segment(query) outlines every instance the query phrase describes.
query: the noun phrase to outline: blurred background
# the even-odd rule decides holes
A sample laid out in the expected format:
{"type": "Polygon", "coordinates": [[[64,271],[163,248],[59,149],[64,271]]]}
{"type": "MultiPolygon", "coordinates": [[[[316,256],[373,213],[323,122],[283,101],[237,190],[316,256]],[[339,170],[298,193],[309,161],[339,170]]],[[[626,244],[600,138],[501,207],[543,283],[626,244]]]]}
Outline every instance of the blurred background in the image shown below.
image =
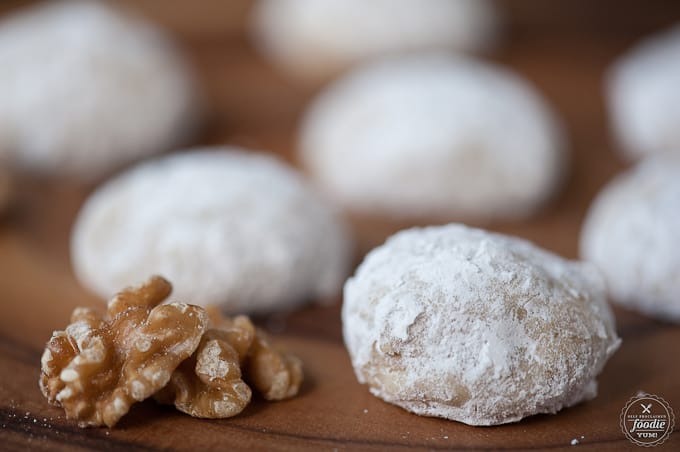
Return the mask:
{"type": "MultiPolygon", "coordinates": [[[[497,0],[499,30],[496,45],[483,56],[508,66],[534,84],[562,118],[566,126],[572,160],[567,182],[555,199],[528,221],[484,223],[487,228],[524,237],[567,257],[576,257],[580,225],[590,202],[599,189],[626,164],[617,152],[610,131],[603,95],[603,75],[610,64],[642,37],[664,29],[680,19],[680,3],[672,0],[613,0],[587,1],[497,0]]],[[[305,83],[288,78],[256,50],[250,30],[252,2],[243,0],[194,2],[177,0],[126,0],[113,3],[160,26],[174,41],[194,72],[203,102],[203,117],[197,132],[187,145],[230,144],[276,153],[297,166],[294,152],[300,117],[311,98],[323,88],[323,83],[305,83]]],[[[73,305],[89,299],[73,279],[69,262],[69,235],[73,220],[83,200],[101,180],[84,183],[68,177],[40,175],[12,170],[12,202],[2,219],[0,246],[0,287],[4,288],[3,305],[20,299],[64,317],[73,305]],[[75,299],[60,309],[50,304],[48,292],[40,287],[60,288],[75,299]]],[[[352,216],[359,245],[358,260],[369,249],[382,242],[387,235],[414,222],[352,216]]],[[[14,331],[16,325],[30,325],[29,315],[23,307],[12,316],[3,316],[0,325],[3,330],[14,331]]],[[[0,19],[35,4],[31,1],[5,0],[0,3],[0,19]]],[[[43,335],[44,325],[36,329],[43,335]]]]}
{"type": "MultiPolygon", "coordinates": [[[[505,65],[527,79],[556,111],[565,126],[570,158],[570,169],[562,189],[532,217],[521,221],[492,221],[472,223],[492,230],[520,236],[568,258],[577,258],[581,226],[591,201],[609,180],[631,165],[620,153],[613,135],[605,102],[604,76],[611,64],[642,38],[664,30],[680,21],[680,2],[673,0],[496,0],[497,28],[494,45],[481,53],[482,58],[505,65]]],[[[296,167],[302,167],[295,155],[301,118],[310,102],[331,81],[304,81],[290,77],[255,48],[251,25],[254,2],[243,0],[122,0],[109,3],[157,25],[174,42],[195,77],[201,103],[195,134],[186,140],[185,146],[227,144],[275,153],[296,167]]],[[[0,199],[8,199],[0,221],[0,336],[5,339],[3,353],[14,358],[24,352],[24,367],[29,366],[32,406],[39,411],[46,405],[37,392],[37,354],[54,328],[65,325],[74,306],[101,306],[101,301],[78,284],[70,262],[70,233],[75,217],[88,195],[121,167],[88,181],[62,174],[36,173],[4,162],[0,163],[0,199]]],[[[601,394],[582,421],[612,419],[590,430],[609,441],[623,441],[617,426],[621,405],[643,381],[655,388],[668,389],[664,394],[677,409],[680,400],[669,388],[677,388],[677,378],[669,368],[673,364],[664,353],[669,342],[677,341],[677,332],[636,314],[615,307],[619,330],[626,344],[605,371],[601,394]]],[[[309,340],[321,338],[341,350],[340,296],[331,307],[310,306],[289,316],[256,320],[274,332],[292,333],[309,340]]],[[[356,262],[392,233],[409,225],[429,223],[429,219],[401,220],[347,213],[357,241],[356,262]]],[[[13,14],[40,3],[26,0],[1,0],[0,5],[0,26],[13,14]]],[[[584,411],[567,411],[556,425],[585,429],[592,426],[574,421],[584,411]]],[[[526,433],[526,423],[496,430],[499,447],[507,447],[501,436],[514,428],[526,433]]],[[[335,365],[341,366],[347,381],[353,381],[343,348],[335,365]]],[[[488,445],[489,430],[469,436],[480,443],[488,445]]],[[[535,440],[553,445],[554,431],[535,440]]],[[[410,429],[411,418],[406,416],[398,428],[410,429]]],[[[282,415],[270,422],[283,422],[295,416],[282,415]]],[[[431,418],[422,424],[440,430],[431,418]]],[[[259,421],[246,417],[236,421],[255,424],[259,421]]],[[[310,356],[326,348],[309,348],[310,356]]],[[[546,417],[531,421],[543,426],[546,417]]],[[[0,81],[5,68],[0,58],[0,81]]],[[[143,436],[132,429],[135,441],[143,436]]],[[[258,426],[247,432],[266,431],[258,426]]],[[[157,149],[164,154],[177,149],[157,149]]],[[[293,427],[318,428],[313,424],[293,427]]],[[[339,393],[334,385],[327,392],[339,393]]],[[[4,129],[0,114],[0,136],[4,129]]],[[[620,443],[608,443],[614,450],[620,443]]]]}

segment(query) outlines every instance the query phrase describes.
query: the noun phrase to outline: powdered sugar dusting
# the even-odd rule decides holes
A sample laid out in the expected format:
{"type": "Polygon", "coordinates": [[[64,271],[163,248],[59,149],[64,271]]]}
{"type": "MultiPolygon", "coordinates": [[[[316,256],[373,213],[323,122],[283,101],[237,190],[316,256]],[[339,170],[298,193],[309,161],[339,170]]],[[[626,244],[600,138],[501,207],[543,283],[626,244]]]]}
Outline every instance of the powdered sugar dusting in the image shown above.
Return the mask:
{"type": "Polygon", "coordinates": [[[77,275],[83,283],[105,297],[138,280],[140,275],[162,274],[172,280],[176,299],[195,304],[218,304],[233,312],[262,312],[286,309],[318,297],[331,297],[340,290],[350,263],[351,247],[347,233],[337,214],[310,189],[299,174],[269,155],[232,148],[216,148],[176,154],[138,166],[107,183],[90,197],[79,214],[72,238],[72,256],[77,275]]]}
{"type": "Polygon", "coordinates": [[[96,177],[122,164],[152,153],[168,149],[183,139],[194,116],[194,94],[188,70],[160,30],[150,24],[117,11],[113,2],[73,0],[43,3],[2,19],[0,26],[0,144],[0,160],[8,156],[13,163],[38,171],[59,172],[82,178],[96,177]]]}
{"type": "Polygon", "coordinates": [[[357,376],[377,396],[419,414],[443,417],[475,425],[489,425],[515,421],[535,413],[553,413],[564,407],[595,396],[596,386],[595,378],[620,342],[615,332],[613,316],[605,301],[603,283],[594,267],[583,263],[567,261],[537,248],[528,242],[454,224],[446,226],[401,231],[368,255],[355,274],[346,284],[343,311],[343,332],[357,376]]]}
{"type": "Polygon", "coordinates": [[[616,178],[606,186],[598,196],[589,211],[581,237],[581,255],[597,265],[604,273],[612,300],[623,305],[663,320],[680,322],[680,241],[677,236],[680,229],[680,156],[661,155],[647,158],[632,169],[616,178]]]}
{"type": "Polygon", "coordinates": [[[680,100],[680,91],[677,84],[680,79],[680,25],[675,25],[670,29],[646,38],[616,62],[607,74],[607,97],[612,124],[622,150],[632,159],[667,151],[677,152],[680,148],[680,116],[677,111],[680,100]]]}
{"type": "Polygon", "coordinates": [[[253,37],[260,50],[289,74],[307,80],[322,80],[359,62],[374,59],[383,55],[430,49],[467,50],[478,50],[488,46],[496,30],[496,17],[494,3],[488,0],[429,0],[425,2],[414,0],[278,0],[262,0],[254,3],[253,37]]]}
{"type": "Polygon", "coordinates": [[[443,215],[483,218],[495,217],[515,218],[528,215],[553,193],[561,179],[566,155],[559,121],[538,93],[522,78],[503,68],[469,58],[438,54],[394,58],[369,64],[355,70],[331,85],[315,99],[306,115],[301,132],[300,153],[303,161],[322,188],[342,204],[352,210],[402,217],[443,215]]]}

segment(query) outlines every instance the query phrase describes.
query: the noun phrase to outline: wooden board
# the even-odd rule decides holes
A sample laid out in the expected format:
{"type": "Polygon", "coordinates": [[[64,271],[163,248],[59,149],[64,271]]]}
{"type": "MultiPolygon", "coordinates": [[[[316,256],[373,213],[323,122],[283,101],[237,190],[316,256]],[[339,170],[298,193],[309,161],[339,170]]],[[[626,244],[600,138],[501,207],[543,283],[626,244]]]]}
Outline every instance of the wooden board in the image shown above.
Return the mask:
{"type": "MultiPolygon", "coordinates": [[[[298,398],[272,404],[257,400],[236,418],[222,420],[197,420],[152,402],[141,403],[114,429],[79,429],[45,401],[37,386],[40,353],[52,330],[64,327],[74,306],[102,304],[78,285],[70,269],[68,250],[71,223],[83,199],[91,189],[66,180],[18,176],[13,207],[0,223],[0,450],[223,449],[286,450],[438,450],[459,448],[520,450],[570,448],[572,439],[579,440],[579,447],[594,450],[636,450],[619,429],[619,414],[627,400],[641,390],[660,395],[680,414],[680,364],[675,347],[680,341],[680,328],[617,309],[618,328],[624,343],[601,375],[598,398],[555,415],[536,416],[511,425],[478,429],[449,421],[415,416],[372,397],[355,379],[342,342],[339,301],[332,307],[309,307],[298,312],[257,319],[305,362],[306,381],[298,398]]],[[[549,2],[528,1],[502,3],[508,10],[506,43],[493,58],[512,67],[533,81],[559,111],[569,131],[572,154],[571,173],[563,191],[547,209],[529,222],[486,224],[491,229],[521,236],[568,257],[576,257],[579,230],[586,208],[598,189],[623,167],[609,138],[602,96],[602,74],[608,63],[640,35],[679,18],[678,6],[668,15],[669,2],[645,2],[646,10],[638,11],[631,2],[549,2]],[[607,7],[624,15],[607,14],[607,7]]],[[[273,151],[292,161],[296,122],[313,89],[294,86],[278,75],[255,55],[243,36],[192,33],[180,36],[208,100],[205,125],[195,144],[232,143],[273,151]]],[[[406,225],[373,219],[355,219],[360,256],[392,232],[406,225]]],[[[680,450],[680,419],[670,439],[658,449],[680,450]]],[[[145,8],[153,12],[153,1],[145,1],[145,8]]],[[[180,24],[175,29],[196,30],[180,24]]]]}

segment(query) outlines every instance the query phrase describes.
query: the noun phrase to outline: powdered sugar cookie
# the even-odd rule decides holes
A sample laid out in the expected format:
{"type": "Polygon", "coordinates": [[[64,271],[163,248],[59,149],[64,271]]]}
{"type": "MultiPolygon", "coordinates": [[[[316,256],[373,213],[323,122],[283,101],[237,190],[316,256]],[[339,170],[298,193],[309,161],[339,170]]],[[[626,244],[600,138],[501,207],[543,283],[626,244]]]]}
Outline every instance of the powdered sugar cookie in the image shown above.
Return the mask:
{"type": "Polygon", "coordinates": [[[383,55],[436,49],[454,51],[473,51],[488,47],[496,34],[496,14],[491,2],[484,0],[429,0],[425,2],[413,0],[261,0],[256,5],[253,16],[253,33],[256,43],[265,55],[287,73],[301,80],[323,80],[359,62],[383,55]]]}
{"type": "Polygon", "coordinates": [[[597,270],[590,264],[566,260],[538,248],[526,241],[455,224],[402,231],[371,252],[345,286],[342,316],[344,337],[356,375],[378,397],[420,415],[437,416],[474,425],[493,425],[512,422],[537,413],[554,413],[563,408],[594,397],[597,389],[596,377],[619,345],[612,313],[605,300],[604,284],[597,270]]]}
{"type": "Polygon", "coordinates": [[[105,298],[109,298],[117,289],[152,274],[160,274],[173,281],[174,293],[178,300],[202,305],[217,304],[232,312],[268,312],[293,308],[313,299],[333,297],[338,293],[348,270],[351,248],[346,232],[335,213],[316,196],[297,173],[269,155],[224,148],[177,154],[139,165],[104,185],[88,199],[78,216],[72,236],[72,260],[78,277],[84,285],[105,298]]]}
{"type": "Polygon", "coordinates": [[[601,268],[606,278],[611,299],[627,308],[634,309],[662,320],[680,322],[680,156],[661,155],[645,159],[632,169],[617,177],[606,186],[597,197],[590,208],[581,234],[581,256],[601,268]]]}
{"type": "Polygon", "coordinates": [[[606,87],[608,96],[609,110],[615,135],[619,142],[621,150],[630,158],[636,158],[660,152],[680,150],[680,69],[680,24],[667,31],[644,40],[616,62],[608,74],[606,87]]]}
{"type": "Polygon", "coordinates": [[[561,128],[551,110],[536,91],[518,76],[497,66],[467,58],[444,55],[428,55],[386,60],[360,68],[333,84],[314,101],[305,117],[300,139],[300,157],[312,175],[328,194],[350,210],[400,217],[490,218],[520,218],[531,214],[554,193],[564,170],[566,158],[561,128]]]}
{"type": "Polygon", "coordinates": [[[91,179],[123,164],[152,153],[166,150],[184,137],[192,115],[193,91],[187,70],[163,35],[149,24],[117,12],[102,1],[54,1],[19,13],[0,22],[0,145],[0,161],[4,156],[16,165],[35,171],[66,174],[91,179]]]}

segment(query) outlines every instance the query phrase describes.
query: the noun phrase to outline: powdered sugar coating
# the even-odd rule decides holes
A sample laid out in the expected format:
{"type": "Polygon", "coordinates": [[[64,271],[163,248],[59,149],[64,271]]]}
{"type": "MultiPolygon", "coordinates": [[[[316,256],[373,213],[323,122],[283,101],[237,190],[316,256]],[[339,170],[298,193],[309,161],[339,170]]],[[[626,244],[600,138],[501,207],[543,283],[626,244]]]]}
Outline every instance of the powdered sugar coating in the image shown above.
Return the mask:
{"type": "Polygon", "coordinates": [[[8,158],[13,164],[37,171],[63,173],[83,178],[94,178],[123,164],[154,152],[166,150],[185,136],[193,111],[193,91],[187,70],[161,32],[143,21],[119,13],[104,1],[51,1],[0,21],[0,157],[8,158]]]}
{"type": "Polygon", "coordinates": [[[603,280],[591,264],[565,260],[521,240],[455,224],[445,226],[405,230],[389,238],[385,244],[372,251],[345,285],[342,316],[344,337],[357,376],[376,396],[420,415],[437,416],[474,425],[493,425],[516,421],[536,413],[554,413],[563,408],[594,397],[597,389],[596,377],[620,343],[615,331],[614,318],[605,300],[603,280]]]}
{"type": "Polygon", "coordinates": [[[659,155],[644,159],[637,166],[612,180],[601,192],[590,207],[581,235],[581,255],[601,268],[607,281],[609,293],[612,300],[622,305],[662,320],[680,322],[680,155],[659,155]]]}
{"type": "Polygon", "coordinates": [[[256,3],[253,15],[253,34],[256,43],[263,53],[287,73],[301,80],[323,80],[361,61],[389,54],[438,49],[452,51],[473,51],[488,47],[495,37],[497,20],[493,4],[485,0],[384,0],[261,0],[256,3]]]}
{"type": "Polygon", "coordinates": [[[656,153],[680,150],[680,92],[678,88],[680,77],[680,23],[669,30],[645,39],[616,62],[610,70],[607,77],[607,89],[609,108],[613,128],[622,150],[628,158],[637,158],[656,153]]]}
{"type": "Polygon", "coordinates": [[[89,198],[79,214],[72,234],[72,260],[78,277],[82,283],[103,297],[108,297],[117,290],[146,275],[161,274],[173,281],[176,299],[200,305],[217,304],[232,312],[268,312],[292,308],[316,298],[330,298],[338,293],[346,276],[351,256],[351,245],[344,227],[335,213],[311,191],[299,174],[272,156],[231,148],[220,148],[175,154],[139,165],[104,185],[89,198]]]}
{"type": "Polygon", "coordinates": [[[385,60],[358,69],[332,85],[315,100],[305,116],[300,139],[300,157],[312,175],[335,200],[351,210],[401,217],[431,217],[487,219],[491,217],[518,218],[531,214],[554,192],[561,178],[566,159],[560,126],[550,109],[532,87],[518,76],[497,66],[463,57],[430,54],[385,60]]]}

